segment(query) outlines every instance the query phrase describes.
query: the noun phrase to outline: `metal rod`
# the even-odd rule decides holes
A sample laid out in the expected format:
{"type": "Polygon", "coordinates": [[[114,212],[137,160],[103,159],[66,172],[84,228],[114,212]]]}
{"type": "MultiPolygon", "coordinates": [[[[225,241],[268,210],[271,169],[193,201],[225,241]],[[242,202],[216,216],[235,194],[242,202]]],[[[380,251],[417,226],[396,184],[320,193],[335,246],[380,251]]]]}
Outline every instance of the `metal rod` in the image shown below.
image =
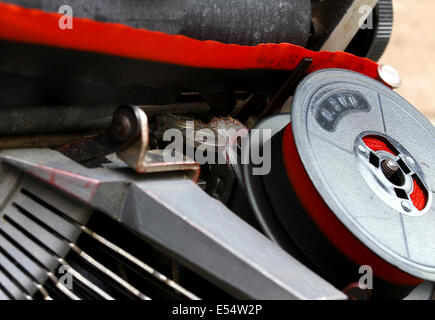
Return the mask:
{"type": "Polygon", "coordinates": [[[153,268],[135,257],[106,239],[89,229],[85,226],[80,226],[81,229],[90,236],[102,244],[130,261],[138,266],[143,270],[150,274],[154,277],[160,281],[166,283],[170,287],[174,289],[183,295],[187,298],[193,300],[200,300],[200,298],[184,288],[174,281],[170,279],[153,268]]]}

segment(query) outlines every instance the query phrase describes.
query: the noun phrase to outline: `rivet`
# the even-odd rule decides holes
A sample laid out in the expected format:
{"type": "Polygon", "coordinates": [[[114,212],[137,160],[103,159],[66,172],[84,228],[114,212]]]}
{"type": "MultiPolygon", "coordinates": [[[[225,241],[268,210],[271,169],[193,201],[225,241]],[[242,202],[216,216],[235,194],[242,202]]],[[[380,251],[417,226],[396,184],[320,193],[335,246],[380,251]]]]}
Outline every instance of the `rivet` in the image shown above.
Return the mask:
{"type": "Polygon", "coordinates": [[[409,201],[402,201],[401,204],[403,209],[407,212],[411,212],[412,210],[412,206],[409,201]]]}
{"type": "Polygon", "coordinates": [[[399,74],[396,69],[395,69],[391,66],[383,64],[379,64],[378,67],[378,76],[381,81],[385,84],[395,89],[399,88],[401,85],[401,78],[399,74]]]}

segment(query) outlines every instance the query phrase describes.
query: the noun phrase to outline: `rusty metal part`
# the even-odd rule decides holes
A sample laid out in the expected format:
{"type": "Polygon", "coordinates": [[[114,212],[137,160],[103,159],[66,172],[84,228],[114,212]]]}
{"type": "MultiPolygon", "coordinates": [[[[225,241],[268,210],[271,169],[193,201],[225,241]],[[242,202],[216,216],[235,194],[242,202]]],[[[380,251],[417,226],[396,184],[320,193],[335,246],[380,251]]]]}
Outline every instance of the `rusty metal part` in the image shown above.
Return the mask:
{"type": "Polygon", "coordinates": [[[107,155],[123,149],[133,142],[140,134],[140,129],[137,119],[139,116],[140,109],[137,107],[129,105],[125,105],[116,109],[113,115],[110,127],[102,134],[89,138],[80,140],[57,148],[58,151],[78,162],[82,163],[96,159],[104,158],[107,155]]]}
{"type": "Polygon", "coordinates": [[[187,176],[196,182],[198,180],[200,172],[200,167],[198,163],[183,155],[179,155],[182,157],[180,161],[174,161],[170,162],[165,160],[164,154],[165,150],[148,150],[142,156],[142,152],[138,149],[140,142],[126,149],[119,152],[117,156],[131,167],[138,173],[153,173],[158,172],[181,171],[185,172],[187,176]]]}
{"type": "Polygon", "coordinates": [[[61,146],[56,150],[67,156],[77,162],[90,166],[95,166],[99,164],[97,160],[102,159],[106,156],[113,153],[117,153],[118,157],[139,173],[163,172],[172,171],[186,171],[188,176],[195,181],[198,180],[200,167],[197,163],[181,154],[176,156],[175,159],[182,159],[179,161],[165,161],[164,150],[148,150],[149,136],[148,120],[144,111],[137,106],[125,105],[116,109],[113,115],[110,127],[102,134],[61,146]]]}
{"type": "Polygon", "coordinates": [[[142,110],[138,109],[138,116],[137,121],[139,125],[140,136],[135,142],[128,147],[117,152],[118,157],[139,173],[165,172],[170,171],[184,171],[195,181],[199,179],[200,168],[199,164],[181,154],[173,156],[176,159],[181,159],[181,161],[165,161],[164,154],[165,150],[148,150],[149,138],[149,133],[148,120],[146,115],[142,110]]]}

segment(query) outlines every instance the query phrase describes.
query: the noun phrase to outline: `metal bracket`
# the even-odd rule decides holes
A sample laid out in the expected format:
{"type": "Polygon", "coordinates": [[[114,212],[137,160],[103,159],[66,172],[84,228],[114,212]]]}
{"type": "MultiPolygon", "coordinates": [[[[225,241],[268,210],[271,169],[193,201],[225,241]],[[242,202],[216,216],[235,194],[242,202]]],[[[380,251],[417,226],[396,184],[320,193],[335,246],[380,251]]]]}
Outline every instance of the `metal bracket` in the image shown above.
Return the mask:
{"type": "Polygon", "coordinates": [[[198,163],[182,154],[176,154],[174,158],[183,160],[179,161],[165,161],[164,156],[164,150],[148,150],[149,138],[149,130],[147,117],[144,111],[137,107],[132,108],[137,108],[138,120],[140,131],[140,137],[128,147],[117,152],[117,156],[126,163],[138,173],[166,172],[171,171],[185,171],[195,182],[199,179],[200,167],[198,163]]]}
{"type": "Polygon", "coordinates": [[[171,159],[181,159],[177,160],[165,161],[164,150],[148,150],[149,140],[149,132],[148,119],[145,113],[140,107],[131,105],[125,105],[115,109],[110,127],[102,134],[68,144],[57,149],[60,152],[73,160],[82,164],[93,163],[93,161],[100,160],[109,154],[116,153],[118,157],[139,173],[165,172],[172,171],[185,171],[188,177],[196,182],[199,178],[200,168],[199,164],[179,153],[172,155],[171,159]]]}

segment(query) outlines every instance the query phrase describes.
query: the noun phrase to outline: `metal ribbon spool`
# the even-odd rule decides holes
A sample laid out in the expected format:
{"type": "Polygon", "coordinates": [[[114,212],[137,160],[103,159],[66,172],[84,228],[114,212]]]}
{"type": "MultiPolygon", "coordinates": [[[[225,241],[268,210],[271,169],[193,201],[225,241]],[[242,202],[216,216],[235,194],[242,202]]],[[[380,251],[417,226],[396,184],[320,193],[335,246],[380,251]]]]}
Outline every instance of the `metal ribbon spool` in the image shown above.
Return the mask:
{"type": "Polygon", "coordinates": [[[374,273],[373,296],[380,298],[389,297],[402,298],[424,280],[435,281],[435,249],[433,230],[435,223],[435,206],[433,202],[433,186],[435,182],[435,129],[415,108],[387,87],[360,74],[338,69],[327,69],[310,74],[300,84],[294,96],[290,122],[289,115],[278,115],[261,121],[254,129],[272,129],[273,137],[267,143],[271,143],[271,174],[260,177],[251,175],[251,166],[244,167],[244,176],[248,197],[258,221],[266,234],[312,268],[341,288],[360,279],[360,266],[370,266],[374,273]]]}

